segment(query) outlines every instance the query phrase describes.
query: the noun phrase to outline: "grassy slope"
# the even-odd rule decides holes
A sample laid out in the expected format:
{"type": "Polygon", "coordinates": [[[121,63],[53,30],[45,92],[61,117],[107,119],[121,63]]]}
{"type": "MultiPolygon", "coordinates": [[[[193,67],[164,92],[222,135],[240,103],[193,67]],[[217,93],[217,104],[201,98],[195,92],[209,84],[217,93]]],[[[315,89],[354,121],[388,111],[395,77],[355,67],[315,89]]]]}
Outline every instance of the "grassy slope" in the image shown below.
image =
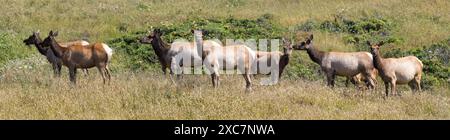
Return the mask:
{"type": "MultiPolygon", "coordinates": [[[[324,82],[314,82],[298,79],[284,79],[280,85],[269,87],[254,87],[255,92],[249,95],[244,93],[243,80],[240,76],[222,76],[222,87],[215,91],[210,87],[210,82],[205,75],[198,80],[190,76],[185,77],[185,85],[177,90],[161,77],[160,71],[131,73],[124,69],[113,69],[122,64],[117,64],[119,57],[114,57],[112,66],[114,79],[113,85],[103,87],[95,69],[91,69],[91,75],[87,77],[80,75],[78,88],[72,89],[67,85],[67,69],[63,68],[63,79],[57,80],[53,79],[50,67],[34,49],[25,49],[20,45],[16,51],[34,55],[27,59],[11,61],[1,69],[0,79],[0,118],[9,119],[446,119],[450,118],[449,91],[448,86],[435,91],[428,91],[421,95],[411,95],[407,86],[400,86],[404,96],[384,100],[381,93],[383,89],[380,84],[377,92],[354,96],[358,92],[350,88],[342,88],[330,89],[323,86],[324,82]]],[[[213,2],[202,0],[183,1],[171,0],[164,1],[160,0],[147,1],[137,0],[124,1],[118,0],[48,0],[31,1],[23,0],[8,0],[0,6],[0,31],[5,32],[16,38],[13,44],[21,44],[21,39],[27,37],[31,31],[39,29],[43,32],[43,38],[50,29],[60,30],[60,40],[72,40],[81,38],[87,32],[91,41],[105,41],[130,31],[141,30],[152,25],[169,24],[181,21],[193,15],[204,17],[225,17],[230,15],[240,18],[254,18],[266,13],[272,13],[280,24],[287,27],[312,19],[320,21],[331,19],[333,15],[344,9],[346,16],[359,17],[376,13],[394,20],[399,27],[395,34],[405,39],[405,43],[399,46],[403,48],[416,47],[448,38],[450,31],[450,17],[444,13],[450,13],[450,2],[445,0],[428,1],[424,0],[409,1],[403,0],[377,0],[369,1],[347,0],[325,1],[251,0],[247,1],[237,0],[217,0],[213,2]]],[[[332,34],[317,32],[315,36],[316,44],[325,50],[348,50],[340,38],[332,34]]],[[[293,61],[309,61],[305,53],[295,52],[293,61]]]]}
{"type": "Polygon", "coordinates": [[[253,93],[247,94],[244,90],[244,81],[241,76],[222,76],[221,87],[215,90],[211,87],[208,76],[185,76],[181,86],[177,89],[159,73],[140,72],[136,73],[126,72],[114,74],[113,84],[109,86],[102,86],[99,74],[92,69],[90,76],[80,76],[79,83],[76,88],[71,88],[67,81],[67,69],[62,79],[58,80],[53,79],[48,64],[41,63],[41,59],[30,59],[10,65],[13,69],[5,70],[4,80],[0,80],[0,118],[7,119],[450,119],[450,100],[448,90],[440,92],[425,92],[419,95],[413,95],[404,85],[401,91],[402,97],[383,99],[382,88],[378,86],[378,91],[366,92],[356,96],[357,91],[352,88],[346,88],[342,87],[331,89],[323,86],[324,82],[314,82],[284,77],[280,85],[267,87],[255,86],[253,93]],[[19,67],[25,64],[29,67],[19,67]]]}

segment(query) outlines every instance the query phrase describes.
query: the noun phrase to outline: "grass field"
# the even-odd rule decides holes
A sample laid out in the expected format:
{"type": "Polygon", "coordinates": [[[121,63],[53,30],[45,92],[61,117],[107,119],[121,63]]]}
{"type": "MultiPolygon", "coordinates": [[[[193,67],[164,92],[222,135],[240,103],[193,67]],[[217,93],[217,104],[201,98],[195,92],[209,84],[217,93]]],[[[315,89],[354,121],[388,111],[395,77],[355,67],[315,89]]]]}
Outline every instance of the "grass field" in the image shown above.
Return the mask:
{"type": "MultiPolygon", "coordinates": [[[[26,47],[21,41],[30,35],[32,31],[41,30],[41,36],[45,37],[49,30],[60,30],[59,40],[74,40],[86,37],[91,41],[107,41],[131,32],[145,30],[149,27],[180,22],[192,17],[214,18],[218,17],[255,18],[267,13],[273,14],[277,23],[288,28],[309,20],[322,21],[332,19],[333,15],[341,13],[349,17],[357,18],[369,15],[380,15],[396,22],[397,27],[393,34],[404,39],[404,43],[395,46],[405,50],[441,41],[450,37],[450,0],[373,0],[369,1],[349,0],[322,1],[316,0],[212,0],[192,0],[188,1],[176,0],[38,0],[5,0],[0,7],[0,33],[8,34],[11,46],[10,52],[0,52],[9,55],[0,61],[0,119],[450,119],[450,90],[448,86],[437,87],[423,92],[419,95],[413,94],[406,85],[398,87],[402,97],[383,98],[384,86],[380,83],[374,91],[359,91],[353,88],[344,88],[341,77],[337,87],[333,89],[326,87],[323,79],[313,80],[284,76],[280,84],[273,86],[255,86],[253,93],[245,93],[244,88],[244,81],[241,76],[222,76],[221,87],[215,90],[211,87],[209,76],[188,75],[183,78],[181,86],[175,87],[163,76],[159,69],[140,71],[133,71],[123,67],[122,61],[126,56],[119,53],[115,54],[111,66],[113,78],[111,85],[102,85],[97,69],[92,69],[89,76],[78,75],[78,86],[69,86],[67,68],[63,68],[62,78],[54,78],[50,64],[33,48],[26,47]]],[[[339,35],[325,32],[314,32],[317,46],[324,50],[344,51],[353,50],[344,43],[339,35]]],[[[295,51],[292,60],[295,65],[309,60],[305,52],[295,51]]],[[[254,81],[258,85],[260,75],[254,81]]]]}

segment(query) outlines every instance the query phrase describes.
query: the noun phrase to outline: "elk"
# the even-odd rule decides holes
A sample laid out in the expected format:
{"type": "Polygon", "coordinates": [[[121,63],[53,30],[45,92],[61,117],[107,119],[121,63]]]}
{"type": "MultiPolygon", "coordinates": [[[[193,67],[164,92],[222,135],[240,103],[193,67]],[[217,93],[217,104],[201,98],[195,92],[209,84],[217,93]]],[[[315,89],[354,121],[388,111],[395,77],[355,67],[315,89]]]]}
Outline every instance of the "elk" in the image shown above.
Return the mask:
{"type": "Polygon", "coordinates": [[[213,47],[208,48],[210,52],[208,52],[205,56],[204,64],[208,71],[211,75],[212,83],[213,87],[216,88],[220,85],[219,82],[219,69],[226,70],[235,70],[237,69],[244,78],[246,82],[246,91],[252,91],[251,87],[252,85],[250,77],[252,73],[252,66],[256,61],[256,53],[246,45],[231,45],[227,46],[223,46],[213,47]]]}
{"type": "MultiPolygon", "coordinates": [[[[48,62],[52,64],[52,66],[55,76],[60,77],[61,73],[62,63],[61,59],[55,56],[54,52],[50,49],[48,48],[44,48],[41,43],[42,43],[42,40],[40,36],[39,31],[35,32],[33,32],[27,39],[23,40],[23,43],[28,46],[35,45],[35,46],[40,54],[46,56],[48,62]]],[[[88,42],[83,40],[78,40],[80,41],[75,41],[63,43],[61,43],[61,46],[65,47],[69,47],[75,45],[75,44],[79,44],[85,46],[90,44],[88,42]]],[[[83,69],[83,71],[87,76],[87,69],[83,69]]]]}
{"type": "Polygon", "coordinates": [[[197,67],[195,66],[201,67],[203,63],[202,62],[204,58],[205,54],[209,54],[210,50],[210,47],[218,47],[222,46],[217,42],[208,40],[204,41],[202,37],[203,35],[203,31],[197,30],[191,30],[194,34],[194,42],[180,41],[176,41],[171,44],[167,44],[161,39],[162,33],[159,29],[154,29],[149,35],[140,39],[140,43],[147,44],[151,44],[157,56],[163,72],[165,76],[167,72],[167,68],[169,68],[171,78],[175,74],[177,74],[177,78],[182,73],[178,71],[182,67],[197,67]],[[187,58],[189,59],[182,59],[187,58]]]}
{"type": "Polygon", "coordinates": [[[370,47],[370,53],[374,56],[373,63],[375,67],[379,72],[381,77],[384,82],[385,88],[385,94],[387,98],[389,91],[389,86],[391,89],[391,95],[397,95],[396,90],[396,84],[408,84],[413,91],[421,91],[421,87],[420,84],[423,67],[422,63],[417,57],[413,56],[409,56],[398,58],[383,58],[380,53],[380,47],[385,43],[381,42],[377,44],[372,44],[368,41],[367,43],[370,47]]]}
{"type": "Polygon", "coordinates": [[[336,75],[341,76],[347,77],[347,79],[350,79],[361,73],[366,80],[367,85],[370,89],[376,87],[372,78],[371,74],[374,69],[372,62],[373,59],[371,54],[367,52],[327,52],[319,51],[315,49],[312,42],[313,38],[313,35],[310,35],[307,39],[299,44],[292,47],[296,50],[306,50],[310,58],[316,63],[320,65],[322,71],[326,72],[327,82],[328,86],[334,87],[336,75]]]}
{"type": "Polygon", "coordinates": [[[70,81],[74,84],[76,84],[76,72],[78,68],[86,69],[88,68],[97,67],[102,77],[104,85],[106,82],[106,78],[107,76],[109,85],[111,78],[110,71],[108,66],[112,57],[112,49],[107,45],[103,43],[95,43],[85,46],[79,44],[75,44],[70,47],[64,47],[57,43],[55,37],[59,34],[56,32],[50,31],[48,37],[43,40],[42,45],[45,47],[50,47],[54,53],[56,57],[62,60],[62,64],[69,69],[69,73],[70,81]]]}
{"type": "Polygon", "coordinates": [[[292,53],[292,45],[290,41],[288,41],[284,38],[282,38],[283,47],[283,51],[274,51],[270,52],[262,51],[255,51],[256,55],[256,66],[257,74],[262,74],[260,73],[267,74],[271,74],[271,77],[270,82],[266,82],[262,84],[268,85],[272,85],[276,83],[281,76],[285,68],[289,62],[289,58],[291,53],[292,53]],[[272,75],[271,72],[275,72],[279,75],[272,75]]]}

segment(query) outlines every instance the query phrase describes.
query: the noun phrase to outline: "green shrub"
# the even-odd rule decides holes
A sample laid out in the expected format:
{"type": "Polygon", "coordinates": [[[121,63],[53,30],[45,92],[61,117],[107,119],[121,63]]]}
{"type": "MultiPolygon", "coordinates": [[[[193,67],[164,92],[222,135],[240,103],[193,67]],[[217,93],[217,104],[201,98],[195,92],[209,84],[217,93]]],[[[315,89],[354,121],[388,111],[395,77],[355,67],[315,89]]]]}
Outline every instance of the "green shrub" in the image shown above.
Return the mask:
{"type": "Polygon", "coordinates": [[[19,38],[11,34],[7,33],[0,33],[0,66],[3,66],[5,62],[15,59],[22,58],[23,58],[31,53],[27,53],[27,47],[26,49],[25,45],[21,44],[22,42],[19,38]]]}
{"type": "Polygon", "coordinates": [[[305,22],[294,27],[296,31],[302,31],[309,32],[313,30],[317,29],[321,31],[339,33],[345,33],[343,39],[345,43],[354,44],[357,48],[357,50],[367,50],[366,41],[376,42],[383,41],[389,43],[402,43],[403,39],[392,35],[391,31],[395,28],[395,24],[389,20],[381,17],[368,17],[357,19],[349,19],[342,15],[336,16],[334,20],[326,20],[322,22],[318,23],[312,20],[308,20],[305,22]]]}

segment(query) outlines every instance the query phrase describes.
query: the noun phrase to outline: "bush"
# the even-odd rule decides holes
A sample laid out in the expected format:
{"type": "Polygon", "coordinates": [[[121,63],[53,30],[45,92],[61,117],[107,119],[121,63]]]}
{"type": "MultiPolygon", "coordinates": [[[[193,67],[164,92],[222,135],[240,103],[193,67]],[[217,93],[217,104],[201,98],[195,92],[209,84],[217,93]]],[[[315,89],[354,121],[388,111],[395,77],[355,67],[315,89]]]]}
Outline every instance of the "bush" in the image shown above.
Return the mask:
{"type": "Polygon", "coordinates": [[[10,60],[16,59],[19,58],[23,58],[29,54],[30,53],[25,53],[27,48],[22,44],[18,44],[18,43],[22,43],[19,38],[7,33],[0,33],[0,66],[3,66],[4,63],[10,60]]]}
{"type": "Polygon", "coordinates": [[[343,38],[344,42],[351,44],[353,44],[358,47],[358,50],[367,50],[366,43],[367,41],[376,42],[383,41],[389,43],[402,43],[403,39],[396,37],[392,35],[391,30],[396,26],[391,21],[380,17],[367,17],[359,19],[354,20],[346,18],[342,15],[338,15],[340,16],[335,16],[335,20],[328,20],[318,23],[312,20],[308,20],[305,22],[294,27],[296,31],[302,31],[309,32],[315,29],[328,32],[343,33],[347,34],[343,38]]]}
{"type": "Polygon", "coordinates": [[[383,41],[389,43],[401,43],[402,39],[392,35],[391,31],[395,26],[391,21],[378,17],[369,17],[363,18],[356,20],[352,20],[346,19],[341,16],[340,18],[337,18],[333,21],[326,21],[322,24],[321,29],[326,31],[335,32],[341,32],[349,34],[343,38],[346,43],[353,44],[358,47],[358,50],[367,50],[366,43],[368,41],[374,42],[378,42],[383,41]]]}

